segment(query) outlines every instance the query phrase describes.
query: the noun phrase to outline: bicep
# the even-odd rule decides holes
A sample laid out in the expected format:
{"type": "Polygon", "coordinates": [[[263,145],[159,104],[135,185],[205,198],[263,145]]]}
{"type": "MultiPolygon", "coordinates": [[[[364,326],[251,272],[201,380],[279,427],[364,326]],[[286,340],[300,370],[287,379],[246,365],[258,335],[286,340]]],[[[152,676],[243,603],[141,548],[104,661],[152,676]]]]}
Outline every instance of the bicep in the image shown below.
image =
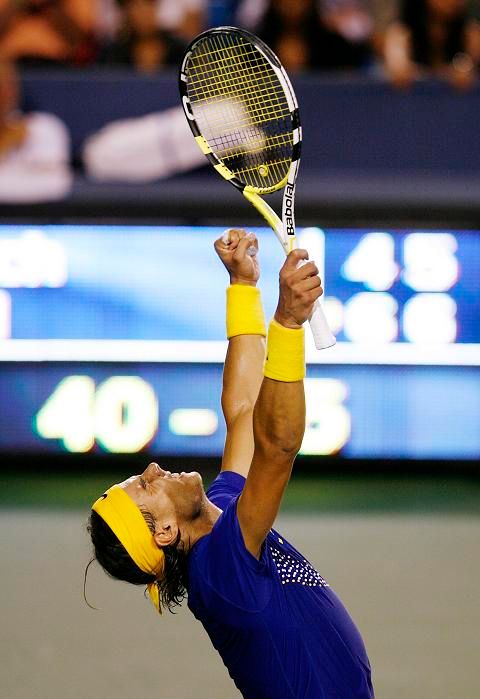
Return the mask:
{"type": "Polygon", "coordinates": [[[246,477],[248,475],[254,451],[253,420],[253,412],[263,378],[262,370],[265,348],[263,337],[256,335],[243,335],[232,338],[229,343],[223,377],[222,404],[227,430],[224,452],[222,462],[222,470],[234,471],[246,477]]]}
{"type": "Polygon", "coordinates": [[[277,516],[285,489],[289,480],[294,459],[293,455],[274,450],[255,449],[251,470],[242,493],[239,499],[237,509],[238,519],[246,548],[258,559],[262,545],[277,516]]]}

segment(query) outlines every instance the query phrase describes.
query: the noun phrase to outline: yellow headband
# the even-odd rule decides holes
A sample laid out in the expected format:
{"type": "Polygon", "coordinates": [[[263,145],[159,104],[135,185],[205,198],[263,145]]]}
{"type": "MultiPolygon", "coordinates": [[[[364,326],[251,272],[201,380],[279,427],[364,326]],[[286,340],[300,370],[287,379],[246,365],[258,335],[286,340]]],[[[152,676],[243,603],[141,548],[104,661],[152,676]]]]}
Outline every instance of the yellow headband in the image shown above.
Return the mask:
{"type": "MultiPolygon", "coordinates": [[[[92,508],[106,523],[122,544],[129,555],[135,563],[143,572],[154,575],[158,579],[163,574],[165,561],[163,550],[157,546],[150,530],[140,510],[133,500],[119,485],[114,485],[93,504],[92,508]]],[[[149,597],[156,608],[161,614],[161,608],[157,584],[153,582],[147,585],[149,597]]]]}

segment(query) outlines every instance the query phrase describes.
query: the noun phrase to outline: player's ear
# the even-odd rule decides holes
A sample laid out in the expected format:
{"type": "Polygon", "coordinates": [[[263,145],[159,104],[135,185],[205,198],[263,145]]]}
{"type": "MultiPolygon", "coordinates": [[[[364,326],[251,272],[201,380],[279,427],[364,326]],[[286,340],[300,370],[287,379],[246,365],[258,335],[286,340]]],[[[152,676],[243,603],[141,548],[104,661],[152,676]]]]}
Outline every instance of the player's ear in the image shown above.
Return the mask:
{"type": "Polygon", "coordinates": [[[154,536],[155,543],[160,547],[170,546],[176,541],[178,534],[178,526],[175,520],[165,520],[161,522],[157,521],[154,536]]]}

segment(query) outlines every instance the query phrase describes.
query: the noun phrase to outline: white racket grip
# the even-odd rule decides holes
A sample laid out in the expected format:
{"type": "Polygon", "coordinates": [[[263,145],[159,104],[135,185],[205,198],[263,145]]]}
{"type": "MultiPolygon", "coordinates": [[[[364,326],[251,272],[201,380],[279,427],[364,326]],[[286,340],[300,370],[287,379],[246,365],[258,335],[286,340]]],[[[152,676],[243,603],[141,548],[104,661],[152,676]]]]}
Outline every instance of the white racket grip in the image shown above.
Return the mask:
{"type": "Polygon", "coordinates": [[[315,346],[317,350],[325,349],[336,344],[336,340],[329,327],[322,307],[317,300],[315,303],[313,312],[309,320],[309,322],[313,337],[315,346]]]}
{"type": "MultiPolygon", "coordinates": [[[[309,320],[310,326],[314,341],[315,346],[317,350],[325,349],[331,347],[336,344],[336,339],[329,327],[322,307],[319,301],[317,300],[314,305],[313,312],[309,320]]],[[[297,268],[307,264],[310,260],[306,259],[300,261],[297,266],[297,268]]]]}

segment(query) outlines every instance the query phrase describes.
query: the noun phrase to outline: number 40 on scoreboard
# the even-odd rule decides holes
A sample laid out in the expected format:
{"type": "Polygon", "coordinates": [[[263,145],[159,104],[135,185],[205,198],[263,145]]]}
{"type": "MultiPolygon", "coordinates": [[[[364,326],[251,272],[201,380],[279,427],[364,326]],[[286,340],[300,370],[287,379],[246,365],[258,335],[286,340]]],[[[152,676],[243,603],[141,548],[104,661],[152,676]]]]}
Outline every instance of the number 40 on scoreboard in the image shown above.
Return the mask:
{"type": "Polygon", "coordinates": [[[144,448],[154,437],[158,428],[158,407],[156,395],[150,384],[140,377],[134,376],[115,376],[109,378],[96,387],[93,379],[88,376],[69,376],[62,380],[38,412],[35,419],[36,432],[45,439],[62,439],[65,448],[71,452],[86,452],[93,448],[96,442],[106,451],[120,453],[135,453],[144,448]]]}

